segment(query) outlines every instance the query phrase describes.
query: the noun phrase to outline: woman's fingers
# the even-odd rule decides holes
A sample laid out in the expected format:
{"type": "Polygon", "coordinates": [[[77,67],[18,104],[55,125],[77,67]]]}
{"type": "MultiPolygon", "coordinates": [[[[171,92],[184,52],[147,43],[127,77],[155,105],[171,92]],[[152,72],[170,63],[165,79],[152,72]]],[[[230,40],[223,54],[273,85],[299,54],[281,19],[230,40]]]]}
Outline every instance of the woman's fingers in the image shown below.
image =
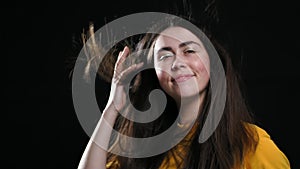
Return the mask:
{"type": "Polygon", "coordinates": [[[129,53],[129,49],[126,45],[123,50],[124,51],[120,51],[116,62],[115,64],[114,73],[114,78],[116,78],[120,76],[120,74],[123,70],[124,69],[124,65],[123,64],[127,57],[129,53]]]}
{"type": "Polygon", "coordinates": [[[117,77],[117,79],[116,79],[118,83],[125,83],[129,82],[130,79],[127,78],[131,77],[128,75],[135,73],[133,72],[137,72],[144,64],[142,61],[141,63],[135,64],[134,64],[130,66],[119,74],[117,77]]]}
{"type": "Polygon", "coordinates": [[[139,69],[143,66],[143,62],[142,62],[138,64],[134,64],[129,67],[122,72],[121,77],[122,78],[124,78],[124,81],[128,76],[129,75],[133,73],[139,69]]]}
{"type": "Polygon", "coordinates": [[[129,49],[126,45],[123,50],[123,51],[120,52],[117,59],[116,64],[116,68],[119,69],[121,68],[121,70],[123,66],[122,65],[126,59],[129,54],[129,49]]]}
{"type": "Polygon", "coordinates": [[[124,83],[128,81],[128,75],[139,69],[143,66],[143,63],[136,64],[130,65],[128,64],[132,64],[130,62],[126,60],[129,55],[129,49],[126,45],[123,50],[123,51],[120,52],[117,59],[114,72],[114,82],[117,83],[124,83]],[[124,65],[127,64],[129,65],[124,65]]]}

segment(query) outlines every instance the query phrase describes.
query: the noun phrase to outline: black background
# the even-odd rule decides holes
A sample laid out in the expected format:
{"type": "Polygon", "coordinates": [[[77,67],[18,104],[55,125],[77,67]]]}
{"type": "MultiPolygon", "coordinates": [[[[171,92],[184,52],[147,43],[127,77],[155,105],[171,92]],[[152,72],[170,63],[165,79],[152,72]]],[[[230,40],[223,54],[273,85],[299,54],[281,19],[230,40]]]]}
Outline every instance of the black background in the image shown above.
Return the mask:
{"type": "MultiPolygon", "coordinates": [[[[71,80],[67,77],[71,67],[65,60],[70,60],[72,48],[72,37],[80,36],[83,28],[87,28],[89,22],[93,21],[98,28],[115,18],[138,12],[155,11],[160,12],[163,7],[172,6],[176,1],[156,1],[121,1],[94,2],[84,1],[74,2],[64,5],[58,2],[22,3],[13,2],[6,6],[1,6],[1,40],[3,49],[1,54],[4,79],[2,80],[4,97],[4,105],[2,123],[2,142],[3,140],[5,168],[42,169],[51,168],[67,169],[76,168],[89,137],[85,134],[78,121],[73,107],[71,85],[71,80]]],[[[300,74],[298,69],[299,30],[296,26],[299,21],[299,8],[296,4],[289,1],[274,1],[264,2],[248,0],[244,1],[233,0],[225,1],[217,1],[219,5],[218,10],[221,23],[219,27],[228,38],[228,44],[234,51],[242,57],[239,61],[248,97],[248,101],[256,115],[260,125],[267,131],[278,146],[288,157],[293,168],[299,168],[297,137],[298,133],[298,120],[296,116],[299,112],[298,105],[300,74]]],[[[192,2],[193,9],[197,8],[198,3],[192,2]]]]}

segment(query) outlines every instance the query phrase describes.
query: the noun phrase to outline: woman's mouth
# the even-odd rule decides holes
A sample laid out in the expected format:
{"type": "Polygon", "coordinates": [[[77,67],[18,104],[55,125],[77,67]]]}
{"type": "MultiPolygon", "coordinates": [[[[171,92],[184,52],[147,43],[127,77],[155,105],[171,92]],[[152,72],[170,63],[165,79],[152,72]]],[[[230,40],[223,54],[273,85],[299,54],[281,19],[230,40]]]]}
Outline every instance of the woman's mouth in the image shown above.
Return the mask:
{"type": "Polygon", "coordinates": [[[186,81],[192,78],[194,75],[193,75],[187,74],[189,75],[180,75],[174,78],[172,78],[172,82],[181,83],[186,81]]]}

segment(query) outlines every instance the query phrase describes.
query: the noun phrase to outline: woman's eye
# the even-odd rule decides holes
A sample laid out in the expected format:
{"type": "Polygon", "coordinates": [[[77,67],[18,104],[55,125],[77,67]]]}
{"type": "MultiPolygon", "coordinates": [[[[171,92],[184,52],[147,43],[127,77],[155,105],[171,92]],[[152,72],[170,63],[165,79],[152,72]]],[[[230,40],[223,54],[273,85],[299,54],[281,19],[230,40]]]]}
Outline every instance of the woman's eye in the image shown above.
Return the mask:
{"type": "Polygon", "coordinates": [[[189,50],[185,50],[184,53],[195,53],[197,51],[190,49],[189,50]]]}
{"type": "Polygon", "coordinates": [[[165,54],[167,55],[163,55],[159,57],[159,60],[162,61],[168,58],[174,56],[171,54],[165,54]]]}

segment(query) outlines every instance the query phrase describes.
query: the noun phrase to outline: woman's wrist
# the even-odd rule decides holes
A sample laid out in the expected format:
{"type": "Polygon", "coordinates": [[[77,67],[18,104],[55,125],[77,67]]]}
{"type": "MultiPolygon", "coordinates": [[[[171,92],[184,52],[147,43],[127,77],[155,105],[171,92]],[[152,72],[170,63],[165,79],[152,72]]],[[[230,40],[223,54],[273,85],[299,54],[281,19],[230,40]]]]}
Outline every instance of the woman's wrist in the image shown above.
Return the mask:
{"type": "Polygon", "coordinates": [[[102,116],[106,117],[104,118],[108,120],[110,119],[113,120],[115,120],[115,119],[117,116],[119,112],[119,110],[118,110],[113,102],[111,102],[111,103],[107,105],[103,112],[102,116]]]}

